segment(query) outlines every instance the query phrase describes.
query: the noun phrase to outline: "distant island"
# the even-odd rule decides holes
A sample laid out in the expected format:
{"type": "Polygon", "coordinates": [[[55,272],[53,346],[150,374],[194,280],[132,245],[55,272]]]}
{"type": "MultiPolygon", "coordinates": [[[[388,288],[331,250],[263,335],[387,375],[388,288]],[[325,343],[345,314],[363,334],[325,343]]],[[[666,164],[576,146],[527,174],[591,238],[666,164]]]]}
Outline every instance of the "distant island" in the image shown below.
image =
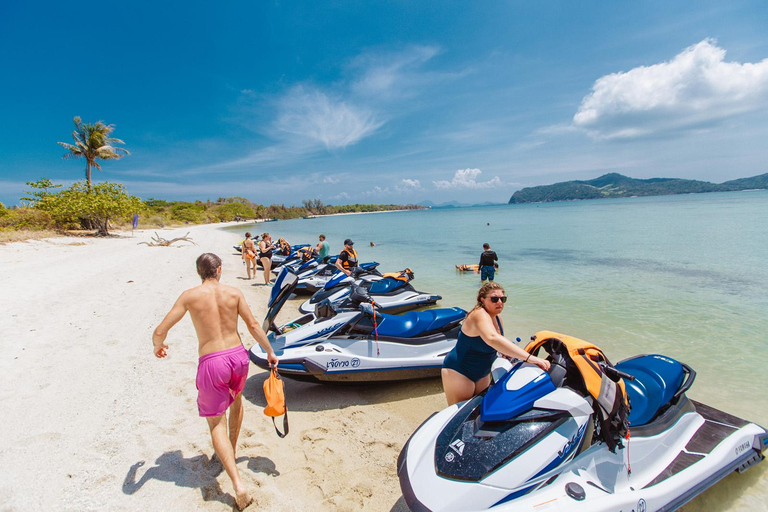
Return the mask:
{"type": "Polygon", "coordinates": [[[719,184],[703,181],[668,178],[634,179],[617,173],[609,173],[598,178],[584,181],[578,180],[556,183],[556,184],[524,188],[514,193],[509,200],[509,204],[612,198],[717,192],[762,189],[768,189],[768,173],[752,177],[733,180],[719,184]]]}

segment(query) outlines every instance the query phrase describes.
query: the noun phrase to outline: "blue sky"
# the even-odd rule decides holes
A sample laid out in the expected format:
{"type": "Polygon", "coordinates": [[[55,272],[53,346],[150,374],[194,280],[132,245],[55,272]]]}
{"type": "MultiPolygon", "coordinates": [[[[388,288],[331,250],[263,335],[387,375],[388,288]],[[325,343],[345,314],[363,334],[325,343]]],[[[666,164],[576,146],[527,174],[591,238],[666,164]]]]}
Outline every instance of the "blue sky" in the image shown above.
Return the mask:
{"type": "Polygon", "coordinates": [[[519,188],[617,172],[637,178],[678,177],[718,182],[768,172],[768,4],[762,1],[636,2],[509,1],[505,2],[317,1],[144,2],[3,2],[0,8],[0,46],[3,58],[0,100],[4,121],[0,126],[0,202],[17,205],[27,182],[45,177],[65,185],[84,176],[85,161],[61,159],[64,151],[56,141],[71,142],[72,117],[115,124],[114,136],[124,140],[131,156],[103,163],[93,180],[123,182],[130,193],[145,198],[204,200],[237,195],[259,203],[300,204],[303,199],[319,199],[326,203],[505,202],[519,188]]]}

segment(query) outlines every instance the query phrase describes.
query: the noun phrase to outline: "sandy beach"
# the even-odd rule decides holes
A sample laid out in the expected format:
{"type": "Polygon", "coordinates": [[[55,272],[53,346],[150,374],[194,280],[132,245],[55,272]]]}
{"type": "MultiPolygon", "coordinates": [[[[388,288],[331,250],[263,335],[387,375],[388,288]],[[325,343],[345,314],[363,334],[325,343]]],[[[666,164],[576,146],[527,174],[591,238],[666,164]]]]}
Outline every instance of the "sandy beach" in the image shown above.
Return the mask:
{"type": "MultiPolygon", "coordinates": [[[[231,483],[214,456],[206,423],[197,413],[195,382],[197,343],[188,315],[170,332],[168,358],[158,361],[152,354],[151,334],[181,291],[200,283],[193,264],[198,254],[212,251],[224,259],[222,282],[242,289],[256,318],[263,319],[270,289],[245,279],[245,268],[232,246],[241,238],[210,225],[156,231],[167,240],[189,233],[196,245],[182,242],[166,248],[138,245],[152,238],[154,230],[130,232],[106,239],[65,237],[0,245],[0,265],[2,269],[0,390],[6,423],[0,442],[0,510],[231,510],[234,503],[231,483]]],[[[285,381],[291,429],[286,439],[277,438],[270,419],[262,413],[265,372],[252,365],[245,391],[245,415],[237,455],[238,466],[256,501],[247,510],[405,510],[396,473],[395,460],[406,439],[427,416],[445,405],[439,380],[360,386],[333,386],[285,381]]],[[[278,320],[287,321],[295,316],[299,301],[290,301],[278,320]]],[[[254,343],[241,321],[240,330],[247,349],[254,343]]]]}

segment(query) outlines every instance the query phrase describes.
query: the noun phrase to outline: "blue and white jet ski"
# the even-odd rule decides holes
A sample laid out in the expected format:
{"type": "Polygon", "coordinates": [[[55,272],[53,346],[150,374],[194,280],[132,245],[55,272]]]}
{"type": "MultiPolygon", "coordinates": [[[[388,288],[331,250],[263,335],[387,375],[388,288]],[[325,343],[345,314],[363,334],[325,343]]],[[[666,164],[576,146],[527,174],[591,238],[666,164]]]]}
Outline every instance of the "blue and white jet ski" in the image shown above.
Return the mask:
{"type": "Polygon", "coordinates": [[[415,278],[413,272],[408,268],[394,275],[379,276],[374,280],[358,278],[354,280],[351,276],[335,285],[332,281],[328,283],[328,288],[317,292],[299,307],[299,311],[304,314],[313,313],[317,304],[327,299],[336,310],[342,309],[357,308],[357,304],[363,301],[375,303],[378,310],[390,314],[396,314],[433,305],[443,297],[439,295],[417,291],[409,282],[415,278]],[[362,294],[368,297],[363,300],[355,297],[362,294]]]}
{"type": "MultiPolygon", "coordinates": [[[[298,250],[309,246],[309,244],[301,244],[290,246],[290,252],[287,248],[284,252],[275,244],[273,244],[273,252],[271,260],[271,268],[274,269],[286,263],[298,261],[301,260],[297,253],[298,250]]],[[[262,268],[262,264],[260,258],[256,258],[257,266],[262,268]]]]}
{"type": "MultiPolygon", "coordinates": [[[[296,275],[289,272],[281,273],[275,284],[264,326],[271,344],[280,360],[280,372],[283,376],[301,380],[356,382],[389,381],[438,376],[445,356],[455,345],[461,322],[467,313],[459,308],[445,308],[395,315],[380,314],[370,303],[362,303],[358,309],[336,311],[327,301],[320,304],[315,313],[306,315],[281,327],[276,326],[274,320],[296,282],[296,275]]],[[[248,353],[252,362],[263,369],[269,368],[266,352],[256,343],[248,353]]]]}
{"type": "Polygon", "coordinates": [[[362,263],[354,269],[352,276],[348,276],[339,270],[335,265],[337,255],[325,265],[320,265],[315,273],[308,273],[303,275],[299,274],[299,280],[293,293],[300,294],[317,294],[322,290],[326,290],[343,285],[350,284],[360,279],[367,280],[376,280],[382,277],[381,273],[377,269],[379,262],[368,262],[362,263]]]}
{"type": "Polygon", "coordinates": [[[551,511],[673,511],[735,470],[741,472],[762,460],[768,443],[768,433],[762,427],[688,398],[685,394],[694,381],[695,373],[689,366],[663,355],[641,355],[623,361],[612,367],[607,360],[565,351],[560,341],[570,337],[545,331],[535,335],[550,355],[551,368],[548,373],[531,364],[504,361],[493,370],[495,383],[483,394],[434,414],[413,433],[398,458],[397,469],[405,502],[413,511],[551,511]],[[624,390],[632,406],[627,419],[609,414],[604,406],[606,401],[620,404],[624,390]],[[587,388],[587,380],[576,363],[594,367],[597,399],[587,388]],[[629,428],[625,435],[621,425],[629,428]]]}

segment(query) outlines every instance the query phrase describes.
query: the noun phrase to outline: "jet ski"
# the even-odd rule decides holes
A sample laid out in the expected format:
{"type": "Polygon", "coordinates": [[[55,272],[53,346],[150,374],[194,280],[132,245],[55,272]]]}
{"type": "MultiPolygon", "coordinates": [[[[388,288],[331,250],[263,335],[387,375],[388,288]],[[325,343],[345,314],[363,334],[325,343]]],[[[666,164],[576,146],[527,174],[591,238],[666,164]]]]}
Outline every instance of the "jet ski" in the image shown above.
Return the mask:
{"type": "MultiPolygon", "coordinates": [[[[282,243],[274,248],[271,260],[271,268],[275,268],[287,263],[301,260],[297,253],[301,249],[310,245],[308,244],[302,244],[290,246],[282,243]]],[[[257,258],[257,264],[260,268],[262,266],[260,258],[257,258]]]]}
{"type": "Polygon", "coordinates": [[[272,269],[272,271],[275,275],[279,275],[286,268],[297,274],[301,280],[301,278],[313,275],[324,268],[327,265],[335,261],[337,257],[326,257],[321,261],[316,258],[312,258],[307,260],[302,258],[292,258],[276,269],[272,269]]]}
{"type": "Polygon", "coordinates": [[[324,289],[330,289],[342,285],[347,285],[354,282],[358,279],[369,280],[380,279],[382,275],[377,269],[379,262],[370,262],[362,263],[352,271],[352,276],[348,276],[344,273],[338,270],[335,263],[337,256],[334,256],[334,259],[323,266],[318,267],[317,272],[308,275],[300,276],[298,284],[293,293],[302,294],[314,294],[324,289]]]}
{"type": "Polygon", "coordinates": [[[361,280],[355,283],[337,286],[333,286],[324,293],[319,291],[299,307],[299,311],[305,314],[314,312],[316,305],[323,300],[327,300],[337,309],[348,309],[355,306],[356,301],[349,297],[353,294],[367,294],[366,302],[374,302],[378,310],[390,314],[396,314],[432,305],[443,298],[439,295],[426,293],[415,290],[409,282],[415,278],[411,269],[406,269],[401,272],[386,274],[377,280],[361,280]]]}
{"type": "MultiPolygon", "coordinates": [[[[302,317],[281,327],[275,325],[275,318],[297,281],[296,275],[290,272],[281,273],[275,284],[264,323],[264,328],[275,352],[280,359],[280,372],[282,376],[299,380],[349,382],[365,382],[388,381],[438,376],[445,356],[453,347],[466,312],[459,308],[445,308],[395,315],[381,314],[369,303],[362,303],[355,309],[336,311],[327,300],[318,305],[316,312],[302,317]]],[[[260,368],[269,369],[266,352],[256,343],[249,352],[250,360],[260,368]]]]}
{"type": "Polygon", "coordinates": [[[687,365],[662,355],[639,355],[611,365],[599,349],[579,339],[542,330],[525,349],[535,355],[541,347],[548,351],[551,368],[547,373],[532,364],[504,361],[493,369],[494,382],[485,393],[434,414],[413,433],[401,452],[396,465],[405,502],[412,510],[577,511],[668,511],[677,509],[733,471],[742,472],[763,459],[768,443],[768,433],[760,426],[688,398],[686,392],[694,382],[696,372],[687,365]]]}

